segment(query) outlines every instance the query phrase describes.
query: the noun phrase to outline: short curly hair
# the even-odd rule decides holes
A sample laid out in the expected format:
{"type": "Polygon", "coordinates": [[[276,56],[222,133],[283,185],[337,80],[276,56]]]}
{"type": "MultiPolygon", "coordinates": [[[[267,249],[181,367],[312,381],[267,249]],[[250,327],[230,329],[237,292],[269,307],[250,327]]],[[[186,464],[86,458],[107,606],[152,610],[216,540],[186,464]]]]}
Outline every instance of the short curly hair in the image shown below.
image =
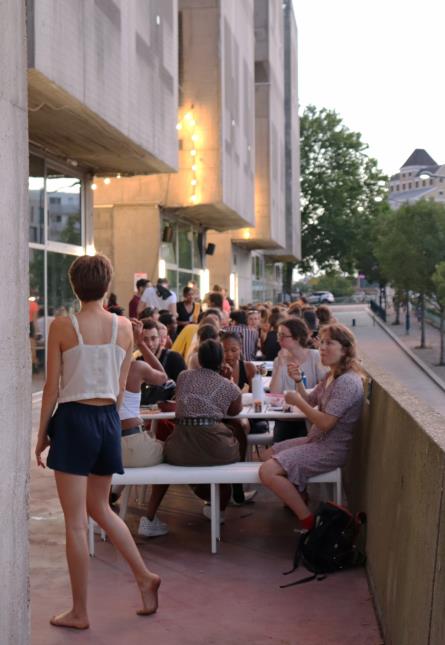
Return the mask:
{"type": "Polygon", "coordinates": [[[105,255],[99,254],[92,256],[86,255],[76,258],[69,268],[68,273],[69,278],[73,291],[80,301],[84,302],[97,301],[104,297],[109,287],[113,274],[113,268],[109,259],[105,255]]]}

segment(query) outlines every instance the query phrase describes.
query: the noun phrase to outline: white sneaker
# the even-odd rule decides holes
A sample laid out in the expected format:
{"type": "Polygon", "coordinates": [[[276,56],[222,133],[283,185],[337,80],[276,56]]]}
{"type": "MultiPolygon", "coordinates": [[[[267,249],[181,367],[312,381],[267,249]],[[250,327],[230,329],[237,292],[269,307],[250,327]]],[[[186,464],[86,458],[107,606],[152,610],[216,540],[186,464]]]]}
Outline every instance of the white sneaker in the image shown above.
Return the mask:
{"type": "Polygon", "coordinates": [[[257,493],[257,489],[252,489],[254,490],[244,491],[244,501],[240,502],[238,502],[232,497],[229,503],[232,506],[242,506],[246,504],[251,503],[253,499],[257,493]]]}
{"type": "Polygon", "coordinates": [[[155,537],[165,535],[169,532],[168,525],[164,523],[155,515],[151,522],[147,517],[143,516],[140,519],[138,530],[138,535],[145,537],[155,537]]]}
{"type": "MultiPolygon", "coordinates": [[[[211,505],[208,504],[203,506],[202,511],[203,515],[209,520],[211,520],[211,505]]],[[[220,524],[224,524],[225,519],[224,516],[224,511],[220,511],[220,524]]]]}

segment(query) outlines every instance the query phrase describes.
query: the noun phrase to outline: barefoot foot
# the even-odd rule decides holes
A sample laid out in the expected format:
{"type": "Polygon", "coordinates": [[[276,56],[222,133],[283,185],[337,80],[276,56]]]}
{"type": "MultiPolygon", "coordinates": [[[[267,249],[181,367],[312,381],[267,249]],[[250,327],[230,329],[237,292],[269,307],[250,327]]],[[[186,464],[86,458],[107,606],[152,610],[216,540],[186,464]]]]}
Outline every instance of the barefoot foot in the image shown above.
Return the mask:
{"type": "Polygon", "coordinates": [[[52,617],[50,620],[50,624],[54,626],[70,628],[81,630],[89,629],[89,622],[87,616],[80,616],[76,614],[71,610],[52,617]]]}
{"type": "Polygon", "coordinates": [[[137,611],[137,615],[150,615],[156,612],[158,608],[158,590],[161,583],[161,580],[159,576],[155,574],[151,574],[143,581],[138,583],[142,599],[143,608],[137,611]]]}

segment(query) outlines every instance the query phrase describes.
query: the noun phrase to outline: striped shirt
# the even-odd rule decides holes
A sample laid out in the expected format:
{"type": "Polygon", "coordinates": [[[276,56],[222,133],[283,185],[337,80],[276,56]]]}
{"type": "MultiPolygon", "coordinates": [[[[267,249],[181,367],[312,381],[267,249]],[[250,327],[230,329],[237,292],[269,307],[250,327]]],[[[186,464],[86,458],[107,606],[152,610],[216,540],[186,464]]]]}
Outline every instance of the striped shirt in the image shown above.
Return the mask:
{"type": "Polygon", "coordinates": [[[227,331],[235,332],[240,336],[242,345],[242,356],[245,361],[250,361],[255,360],[258,344],[259,334],[257,330],[247,326],[248,325],[232,325],[227,328],[227,331]]]}

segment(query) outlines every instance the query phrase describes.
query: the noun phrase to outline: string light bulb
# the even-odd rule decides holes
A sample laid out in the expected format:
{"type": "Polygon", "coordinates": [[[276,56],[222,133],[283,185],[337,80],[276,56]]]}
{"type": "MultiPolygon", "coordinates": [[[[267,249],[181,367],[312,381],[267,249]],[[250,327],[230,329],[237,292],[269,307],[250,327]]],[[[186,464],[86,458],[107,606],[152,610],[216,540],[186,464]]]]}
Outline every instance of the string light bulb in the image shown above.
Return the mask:
{"type": "Polygon", "coordinates": [[[190,152],[190,155],[194,157],[194,155],[195,157],[197,153],[196,149],[192,149],[190,152]]]}
{"type": "Polygon", "coordinates": [[[91,186],[91,190],[93,190],[93,191],[97,189],[97,187],[96,183],[92,183],[91,186]]]}
{"type": "Polygon", "coordinates": [[[191,181],[191,185],[194,186],[196,186],[198,182],[197,181],[196,179],[192,179],[191,181]]]}
{"type": "Polygon", "coordinates": [[[109,185],[111,183],[111,179],[109,177],[105,177],[107,178],[104,178],[104,183],[105,185],[109,185]]]}

